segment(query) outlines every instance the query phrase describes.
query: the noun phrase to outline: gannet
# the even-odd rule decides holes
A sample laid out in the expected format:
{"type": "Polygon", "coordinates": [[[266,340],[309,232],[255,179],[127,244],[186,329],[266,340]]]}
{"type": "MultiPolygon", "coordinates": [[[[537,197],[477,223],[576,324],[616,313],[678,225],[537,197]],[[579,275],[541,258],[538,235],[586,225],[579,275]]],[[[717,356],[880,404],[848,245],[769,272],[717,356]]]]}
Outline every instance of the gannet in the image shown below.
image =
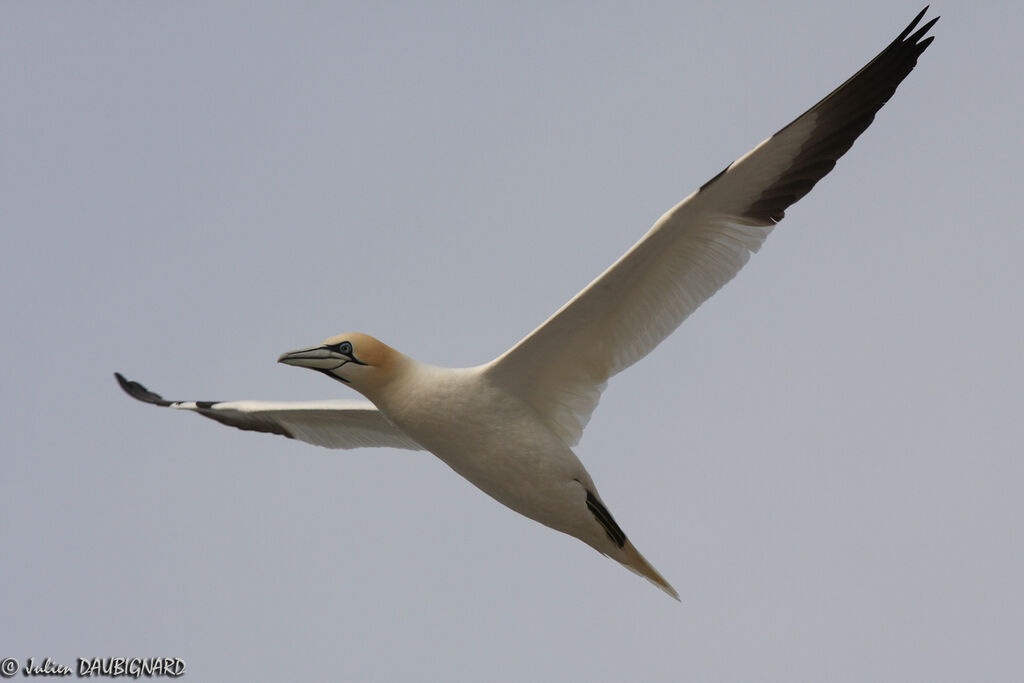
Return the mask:
{"type": "Polygon", "coordinates": [[[647,579],[678,601],[678,593],[635,548],[610,512],[574,450],[609,379],[645,356],[710,296],[736,275],[790,206],[810,191],[869,125],[933,39],[925,36],[938,17],[915,30],[928,8],[924,8],[898,37],[860,71],[799,117],[730,165],[663,215],[632,248],[540,326],[495,360],[472,368],[442,368],[419,362],[364,333],[347,333],[331,337],[320,344],[280,355],[280,363],[313,369],[361,393],[368,401],[262,402],[169,401],[115,372],[118,383],[129,395],[144,402],[191,411],[233,427],[277,434],[330,448],[385,447],[429,451],[491,497],[528,518],[575,537],[647,579]]]}

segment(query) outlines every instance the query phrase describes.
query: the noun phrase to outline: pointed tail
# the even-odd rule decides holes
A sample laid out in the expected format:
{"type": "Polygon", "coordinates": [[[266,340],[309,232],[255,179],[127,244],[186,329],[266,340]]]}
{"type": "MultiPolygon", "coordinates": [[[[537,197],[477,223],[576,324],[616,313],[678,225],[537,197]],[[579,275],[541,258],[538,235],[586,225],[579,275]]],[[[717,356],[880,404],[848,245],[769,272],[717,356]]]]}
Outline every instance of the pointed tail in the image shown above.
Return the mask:
{"type": "Polygon", "coordinates": [[[637,550],[627,538],[621,550],[622,557],[615,558],[628,569],[645,578],[676,600],[681,602],[678,593],[644,557],[637,550]]]}

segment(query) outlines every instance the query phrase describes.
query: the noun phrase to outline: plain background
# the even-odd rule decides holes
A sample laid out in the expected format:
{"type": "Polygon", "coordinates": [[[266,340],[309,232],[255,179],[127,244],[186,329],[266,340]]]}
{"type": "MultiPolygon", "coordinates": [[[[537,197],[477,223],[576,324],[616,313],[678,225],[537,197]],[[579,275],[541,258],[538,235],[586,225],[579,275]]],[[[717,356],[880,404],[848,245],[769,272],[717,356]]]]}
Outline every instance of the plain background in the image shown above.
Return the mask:
{"type": "Polygon", "coordinates": [[[326,450],[134,403],[113,382],[115,369],[172,399],[306,399],[354,396],[317,374],[275,364],[278,354],[347,330],[367,331],[424,362],[458,366],[486,362],[526,334],[628,248],[662,212],[849,77],[892,39],[921,8],[905,2],[715,2],[685,3],[4,3],[0,31],[3,328],[0,655],[74,664],[77,657],[182,656],[191,680],[511,680],[922,681],[1007,680],[1020,676],[1024,612],[1022,405],[1021,148],[1024,141],[1020,2],[941,2],[935,44],[850,153],[788,216],[742,273],[644,361],[612,381],[578,450],[621,526],[682,595],[681,605],[585,546],[502,508],[426,453],[326,450]]]}

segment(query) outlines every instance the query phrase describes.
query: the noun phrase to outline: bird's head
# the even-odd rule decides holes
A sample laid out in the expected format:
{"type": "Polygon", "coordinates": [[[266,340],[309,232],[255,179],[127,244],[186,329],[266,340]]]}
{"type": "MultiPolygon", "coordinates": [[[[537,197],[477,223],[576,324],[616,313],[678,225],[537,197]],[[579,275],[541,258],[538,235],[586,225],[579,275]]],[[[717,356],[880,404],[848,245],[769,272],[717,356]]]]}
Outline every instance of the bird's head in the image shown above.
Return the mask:
{"type": "Polygon", "coordinates": [[[359,333],[347,333],[332,337],[318,345],[285,353],[279,357],[278,362],[313,369],[350,386],[368,396],[374,393],[393,379],[405,357],[395,350],[371,336],[359,333]]]}

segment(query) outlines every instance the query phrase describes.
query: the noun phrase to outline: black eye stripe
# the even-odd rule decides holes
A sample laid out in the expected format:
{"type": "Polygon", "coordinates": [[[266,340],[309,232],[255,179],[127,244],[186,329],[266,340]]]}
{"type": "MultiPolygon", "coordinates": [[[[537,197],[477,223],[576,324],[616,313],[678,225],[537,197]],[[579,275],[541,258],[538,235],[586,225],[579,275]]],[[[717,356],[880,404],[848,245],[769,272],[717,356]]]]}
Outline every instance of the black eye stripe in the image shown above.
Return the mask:
{"type": "Polygon", "coordinates": [[[350,359],[350,361],[356,364],[365,366],[366,364],[355,357],[353,347],[351,343],[347,341],[343,341],[343,342],[327,347],[345,356],[350,359]]]}

